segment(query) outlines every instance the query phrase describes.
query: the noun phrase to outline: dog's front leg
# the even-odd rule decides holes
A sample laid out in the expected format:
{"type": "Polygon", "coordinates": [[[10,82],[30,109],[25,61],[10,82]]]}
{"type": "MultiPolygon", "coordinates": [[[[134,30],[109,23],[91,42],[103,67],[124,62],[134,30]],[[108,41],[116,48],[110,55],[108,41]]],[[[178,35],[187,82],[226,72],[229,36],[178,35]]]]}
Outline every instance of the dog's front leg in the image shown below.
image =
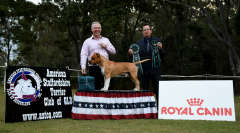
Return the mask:
{"type": "Polygon", "coordinates": [[[104,83],[104,87],[100,90],[108,90],[110,82],[110,80],[111,78],[106,79],[108,78],[106,78],[104,83]]]}

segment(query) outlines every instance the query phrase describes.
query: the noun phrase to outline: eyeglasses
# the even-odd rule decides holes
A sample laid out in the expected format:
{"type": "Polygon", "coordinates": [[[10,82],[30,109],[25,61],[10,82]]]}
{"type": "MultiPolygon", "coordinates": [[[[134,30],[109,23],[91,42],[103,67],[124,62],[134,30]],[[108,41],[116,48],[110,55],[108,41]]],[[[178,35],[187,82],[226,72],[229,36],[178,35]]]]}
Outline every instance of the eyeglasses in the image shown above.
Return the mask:
{"type": "Polygon", "coordinates": [[[145,29],[142,31],[147,32],[145,31],[150,31],[152,29],[145,29]]]}

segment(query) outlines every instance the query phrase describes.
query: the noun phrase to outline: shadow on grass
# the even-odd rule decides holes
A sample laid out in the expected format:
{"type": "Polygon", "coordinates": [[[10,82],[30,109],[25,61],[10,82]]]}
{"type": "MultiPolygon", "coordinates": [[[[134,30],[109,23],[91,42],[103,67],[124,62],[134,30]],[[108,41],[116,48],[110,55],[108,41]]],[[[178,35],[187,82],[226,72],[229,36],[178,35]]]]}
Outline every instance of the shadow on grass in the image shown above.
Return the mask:
{"type": "Polygon", "coordinates": [[[5,130],[1,130],[0,128],[0,133],[7,133],[11,131],[5,130]]]}
{"type": "Polygon", "coordinates": [[[240,121],[240,117],[236,117],[236,121],[240,121]]]}

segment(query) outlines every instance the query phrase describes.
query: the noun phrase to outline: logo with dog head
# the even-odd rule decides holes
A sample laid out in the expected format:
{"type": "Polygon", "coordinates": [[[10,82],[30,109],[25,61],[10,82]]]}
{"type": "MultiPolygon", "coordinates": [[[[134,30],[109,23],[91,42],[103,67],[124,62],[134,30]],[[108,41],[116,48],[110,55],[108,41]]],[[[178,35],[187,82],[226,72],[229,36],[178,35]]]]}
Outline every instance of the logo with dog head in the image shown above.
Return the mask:
{"type": "Polygon", "coordinates": [[[10,82],[8,82],[10,85],[10,89],[7,90],[10,97],[14,102],[20,105],[26,106],[30,105],[30,102],[35,102],[39,99],[36,99],[41,96],[40,89],[41,78],[39,76],[34,70],[27,68],[21,68],[13,72],[8,81],[10,82]]]}

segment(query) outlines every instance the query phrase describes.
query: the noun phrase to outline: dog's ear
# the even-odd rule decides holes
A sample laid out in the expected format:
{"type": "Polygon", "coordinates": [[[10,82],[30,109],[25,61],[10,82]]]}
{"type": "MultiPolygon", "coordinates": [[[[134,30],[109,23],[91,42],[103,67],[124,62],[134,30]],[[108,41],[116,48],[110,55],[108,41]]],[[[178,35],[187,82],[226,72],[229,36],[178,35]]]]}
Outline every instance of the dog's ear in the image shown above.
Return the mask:
{"type": "Polygon", "coordinates": [[[96,53],[97,57],[100,57],[100,54],[98,53],[96,53]]]}

